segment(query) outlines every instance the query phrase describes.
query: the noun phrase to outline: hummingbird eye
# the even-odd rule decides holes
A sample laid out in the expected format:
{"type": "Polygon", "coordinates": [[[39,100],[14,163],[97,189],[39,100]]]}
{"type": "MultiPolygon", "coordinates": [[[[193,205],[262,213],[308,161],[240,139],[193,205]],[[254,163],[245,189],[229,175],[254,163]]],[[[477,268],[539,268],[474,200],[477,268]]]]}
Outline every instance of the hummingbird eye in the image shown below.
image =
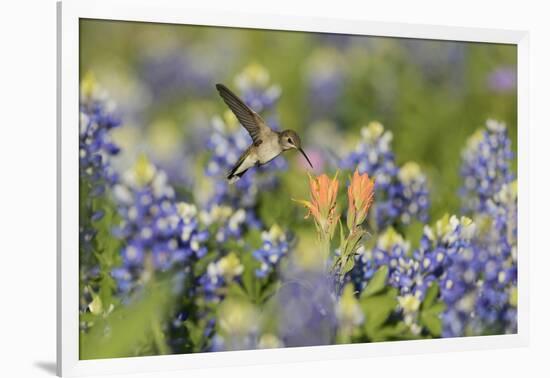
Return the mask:
{"type": "Polygon", "coordinates": [[[287,142],[293,144],[292,140],[293,139],[289,138],[288,137],[287,142]]]}

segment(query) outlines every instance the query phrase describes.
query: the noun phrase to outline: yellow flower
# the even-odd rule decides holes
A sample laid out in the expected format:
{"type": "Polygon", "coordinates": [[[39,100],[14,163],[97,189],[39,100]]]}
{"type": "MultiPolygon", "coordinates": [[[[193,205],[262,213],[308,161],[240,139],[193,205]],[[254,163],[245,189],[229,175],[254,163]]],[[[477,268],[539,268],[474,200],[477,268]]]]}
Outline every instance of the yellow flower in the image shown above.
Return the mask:
{"type": "Polygon", "coordinates": [[[257,330],[259,325],[259,314],[255,307],[247,301],[230,298],[227,298],[218,308],[218,318],[220,330],[225,337],[237,336],[241,336],[258,331],[257,330]]]}
{"type": "Polygon", "coordinates": [[[511,306],[516,307],[517,307],[518,301],[518,292],[517,287],[512,287],[509,293],[509,302],[511,306]]]}
{"type": "Polygon", "coordinates": [[[359,174],[357,169],[353,175],[350,186],[348,188],[348,207],[347,220],[348,228],[351,230],[363,223],[365,221],[368,211],[374,200],[374,181],[369,178],[368,174],[359,174]]]}
{"type": "Polygon", "coordinates": [[[146,155],[141,154],[138,158],[135,164],[134,163],[133,171],[135,182],[139,187],[144,186],[149,184],[153,179],[155,175],[156,171],[155,167],[149,160],[146,155]]]}
{"type": "Polygon", "coordinates": [[[415,162],[407,162],[399,169],[398,176],[399,180],[405,184],[410,184],[420,176],[422,175],[421,169],[419,165],[415,162]]]}
{"type": "Polygon", "coordinates": [[[94,74],[91,72],[87,72],[81,82],[80,87],[81,93],[83,98],[87,99],[92,97],[97,90],[98,88],[98,84],[94,74]]]}
{"type": "Polygon", "coordinates": [[[253,87],[260,88],[268,85],[270,80],[269,73],[266,68],[261,65],[257,63],[251,63],[235,78],[235,82],[238,88],[253,87]]]}
{"type": "Polygon", "coordinates": [[[281,340],[274,335],[269,333],[265,334],[263,334],[260,338],[258,343],[258,347],[261,349],[269,349],[285,347],[281,340]]]}
{"type": "Polygon", "coordinates": [[[417,312],[419,308],[421,303],[418,297],[414,295],[409,294],[404,296],[400,296],[397,298],[400,306],[402,307],[404,312],[408,314],[417,312]]]}
{"type": "Polygon", "coordinates": [[[379,122],[375,121],[371,122],[366,126],[361,129],[361,134],[362,136],[365,140],[370,142],[379,139],[382,134],[384,133],[384,129],[383,125],[379,122]]]}
{"type": "Polygon", "coordinates": [[[390,251],[394,245],[404,245],[408,250],[409,242],[405,241],[401,235],[392,227],[388,227],[378,238],[377,245],[381,250],[386,251],[390,251]]]}
{"type": "Polygon", "coordinates": [[[220,273],[224,278],[226,282],[230,282],[236,277],[242,274],[244,268],[240,261],[235,252],[231,252],[226,256],[220,259],[217,263],[217,268],[220,273]]]}

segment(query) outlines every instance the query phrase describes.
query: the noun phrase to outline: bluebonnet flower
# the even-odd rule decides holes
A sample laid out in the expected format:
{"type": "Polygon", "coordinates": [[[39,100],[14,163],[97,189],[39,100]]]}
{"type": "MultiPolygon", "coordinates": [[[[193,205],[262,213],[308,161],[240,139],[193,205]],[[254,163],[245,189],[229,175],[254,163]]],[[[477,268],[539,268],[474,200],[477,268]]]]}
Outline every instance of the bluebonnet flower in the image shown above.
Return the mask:
{"type": "Polygon", "coordinates": [[[399,170],[397,176],[398,180],[394,188],[395,192],[390,196],[395,207],[401,209],[399,217],[400,221],[404,224],[409,224],[411,220],[416,219],[423,223],[428,222],[429,200],[429,195],[426,175],[421,171],[420,166],[414,162],[407,162],[399,170]]]}
{"type": "Polygon", "coordinates": [[[264,112],[273,109],[281,94],[281,89],[278,85],[270,83],[270,76],[268,71],[262,66],[256,63],[252,63],[245,67],[243,71],[236,76],[235,81],[238,90],[241,94],[241,96],[245,103],[257,112],[264,112]]]}
{"type": "Polygon", "coordinates": [[[256,277],[265,277],[275,270],[276,267],[282,258],[288,254],[290,246],[286,235],[278,225],[273,225],[269,230],[262,232],[262,246],[253,252],[253,257],[260,262],[260,267],[256,271],[256,277]]]}
{"type": "Polygon", "coordinates": [[[246,225],[247,218],[251,218],[251,214],[247,216],[247,212],[242,208],[234,210],[232,207],[213,203],[210,207],[200,212],[200,218],[202,223],[211,230],[211,233],[217,243],[221,244],[232,238],[237,239],[241,237],[246,225]]]}
{"type": "Polygon", "coordinates": [[[514,318],[514,310],[510,303],[510,297],[516,281],[516,267],[513,258],[491,248],[490,244],[479,242],[485,233],[482,225],[476,225],[469,219],[464,217],[459,221],[456,217],[445,218],[437,222],[434,229],[427,227],[422,238],[420,247],[413,256],[421,263],[421,269],[424,275],[432,276],[438,280],[440,288],[441,298],[446,304],[446,309],[442,316],[443,326],[442,337],[451,337],[485,333],[493,329],[502,327],[513,328],[514,325],[507,322],[506,317],[514,318]]]}
{"type": "Polygon", "coordinates": [[[464,80],[467,64],[467,55],[468,51],[467,44],[462,42],[432,41],[411,39],[398,41],[405,49],[411,63],[417,66],[422,74],[429,80],[435,82],[439,82],[442,78],[450,82],[459,88],[464,88],[464,80]]]}
{"type": "Polygon", "coordinates": [[[274,299],[274,306],[271,310],[276,312],[278,320],[278,338],[287,346],[307,346],[332,344],[338,323],[336,312],[337,308],[333,282],[331,277],[311,271],[305,271],[294,268],[284,273],[281,281],[281,285],[274,299]]]}
{"type": "Polygon", "coordinates": [[[390,268],[389,272],[390,282],[395,285],[399,285],[403,286],[403,293],[407,293],[411,291],[410,286],[412,285],[411,278],[414,273],[418,271],[418,266],[409,266],[410,259],[408,256],[410,247],[410,243],[404,240],[393,228],[389,227],[378,238],[376,243],[372,249],[366,249],[363,245],[359,248],[355,257],[356,263],[350,274],[350,278],[354,285],[356,290],[360,292],[365,288],[368,282],[380,267],[386,265],[390,268]],[[408,277],[406,283],[404,276],[408,277]]]}
{"type": "Polygon", "coordinates": [[[117,281],[120,291],[127,292],[141,282],[145,281],[156,271],[165,271],[177,265],[181,266],[184,272],[189,262],[203,257],[207,251],[203,244],[209,235],[199,227],[196,206],[185,203],[176,203],[174,189],[168,184],[166,174],[151,164],[146,157],[141,156],[133,168],[124,174],[120,183],[112,189],[118,205],[119,213],[123,219],[120,225],[115,231],[117,236],[125,240],[125,245],[121,251],[122,266],[113,270],[112,275],[117,281]]]}
{"type": "Polygon", "coordinates": [[[476,261],[476,253],[472,241],[476,226],[470,219],[463,217],[459,219],[455,216],[446,216],[436,222],[435,227],[425,226],[419,248],[410,254],[410,245],[401,235],[391,228],[380,235],[374,247],[369,250],[361,248],[356,258],[356,265],[351,273],[350,278],[358,291],[362,291],[368,284],[374,273],[382,266],[387,266],[389,271],[388,283],[399,290],[398,302],[406,323],[413,333],[419,333],[421,329],[417,322],[419,306],[432,282],[439,282],[441,297],[447,306],[443,319],[445,336],[451,336],[449,330],[453,328],[464,329],[465,323],[474,311],[474,301],[467,307],[467,294],[476,287],[479,276],[476,261]]]}
{"type": "Polygon", "coordinates": [[[315,33],[314,36],[322,45],[326,45],[332,48],[341,49],[343,50],[349,47],[352,42],[358,40],[364,41],[366,38],[357,38],[356,36],[345,34],[321,33],[315,33]]]}
{"type": "Polygon", "coordinates": [[[489,119],[486,129],[479,131],[471,137],[463,154],[463,164],[462,171],[465,181],[465,185],[461,192],[464,208],[472,213],[480,227],[480,231],[474,241],[476,253],[476,266],[480,279],[474,302],[476,318],[471,323],[468,331],[472,333],[480,333],[487,329],[491,332],[515,332],[517,328],[517,310],[513,293],[517,293],[517,183],[514,179],[511,168],[512,154],[510,141],[507,136],[504,124],[489,119]]]}
{"type": "Polygon", "coordinates": [[[142,79],[149,89],[153,98],[167,98],[184,95],[188,92],[197,95],[211,91],[212,87],[213,78],[217,76],[216,66],[210,63],[210,59],[205,58],[203,54],[193,54],[191,49],[183,49],[175,47],[164,51],[156,51],[145,55],[141,58],[139,67],[142,79]]]}
{"type": "Polygon", "coordinates": [[[344,87],[344,74],[343,63],[339,58],[339,54],[331,49],[323,49],[315,51],[306,63],[306,72],[307,84],[310,108],[316,117],[322,116],[326,116],[333,113],[337,102],[342,94],[344,87]]]}
{"type": "Polygon", "coordinates": [[[385,131],[383,125],[377,122],[372,122],[361,129],[361,142],[356,146],[355,150],[344,158],[341,163],[342,168],[353,169],[357,168],[360,174],[368,173],[370,177],[374,177],[378,187],[385,190],[391,185],[392,178],[396,175],[398,170],[395,164],[395,158],[391,146],[391,142],[393,138],[391,131],[385,131]]]}
{"type": "Polygon", "coordinates": [[[224,289],[232,282],[236,279],[240,277],[244,270],[244,268],[236,254],[237,253],[231,252],[217,261],[209,263],[206,273],[199,279],[202,291],[204,291],[205,298],[210,301],[219,302],[223,297],[225,293],[224,289]]]}
{"type": "Polygon", "coordinates": [[[362,140],[357,146],[354,152],[344,157],[339,165],[343,168],[353,170],[357,168],[360,174],[367,173],[375,179],[376,200],[373,209],[376,229],[382,230],[388,226],[400,222],[406,225],[415,219],[424,222],[428,220],[429,196],[426,177],[416,163],[409,162],[399,169],[395,163],[395,158],[391,149],[392,133],[384,130],[383,126],[377,122],[372,122],[361,130],[362,140]]]}
{"type": "Polygon", "coordinates": [[[513,157],[511,149],[511,143],[507,135],[505,124],[493,120],[488,120],[484,129],[480,130],[470,137],[462,154],[463,161],[460,174],[464,177],[464,184],[460,192],[464,201],[464,210],[468,212],[486,212],[487,201],[494,197],[501,189],[505,185],[513,180],[510,162],[513,157]]]}
{"type": "Polygon", "coordinates": [[[487,78],[487,84],[490,90],[497,92],[509,92],[515,90],[517,83],[517,68],[510,66],[497,67],[497,68],[490,72],[487,78]]]}
{"type": "Polygon", "coordinates": [[[87,214],[82,214],[79,229],[80,248],[89,256],[94,250],[93,243],[97,233],[93,223],[102,220],[105,211],[93,205],[94,199],[103,195],[118,179],[117,174],[111,164],[111,158],[119,153],[120,149],[111,139],[111,131],[120,125],[121,121],[114,109],[114,105],[108,98],[107,94],[97,83],[92,74],[87,74],[81,83],[79,139],[79,171],[81,190],[81,196],[80,201],[87,214]],[[86,194],[82,196],[82,189],[86,194]]]}
{"type": "Polygon", "coordinates": [[[442,316],[444,337],[452,336],[457,329],[462,332],[473,311],[470,292],[475,289],[478,281],[477,266],[477,256],[472,241],[476,231],[476,225],[468,217],[459,218],[447,215],[436,222],[434,227],[426,226],[422,236],[419,249],[414,252],[413,256],[419,263],[423,275],[438,280],[441,298],[446,305],[446,309],[442,316]]]}
{"type": "Polygon", "coordinates": [[[475,225],[469,218],[464,217],[460,218],[446,215],[435,223],[433,227],[425,226],[419,248],[413,252],[411,257],[401,257],[395,264],[389,263],[390,275],[390,284],[398,288],[400,292],[399,303],[403,313],[405,323],[409,325],[412,332],[418,334],[421,327],[417,324],[419,306],[432,282],[439,283],[441,298],[446,305],[446,309],[442,316],[443,326],[443,336],[450,336],[452,328],[464,329],[465,323],[473,312],[473,308],[468,303],[469,298],[468,293],[476,288],[478,276],[475,267],[476,252],[472,243],[472,239],[476,230],[475,225]]]}
{"type": "Polygon", "coordinates": [[[118,154],[120,149],[111,139],[111,130],[121,125],[121,121],[114,109],[114,105],[109,101],[105,92],[100,88],[91,75],[87,75],[81,84],[80,123],[79,146],[79,168],[80,176],[90,187],[90,196],[98,196],[104,193],[107,186],[113,185],[117,180],[117,173],[111,168],[110,158],[118,154]]]}
{"type": "Polygon", "coordinates": [[[400,295],[404,297],[409,295],[413,295],[422,300],[428,285],[437,278],[427,270],[423,269],[422,262],[419,255],[411,255],[410,244],[397,232],[393,228],[389,227],[378,238],[375,245],[370,249],[366,249],[363,245],[358,251],[356,257],[356,265],[351,273],[350,278],[358,291],[364,290],[369,281],[377,270],[384,266],[388,266],[388,283],[392,286],[398,289],[400,295]]]}
{"type": "Polygon", "coordinates": [[[511,297],[517,292],[517,182],[515,181],[503,186],[497,195],[487,202],[487,214],[476,214],[483,226],[482,231],[475,240],[475,244],[478,251],[479,258],[483,264],[481,272],[483,279],[479,286],[479,290],[476,304],[477,324],[474,325],[475,329],[493,328],[495,332],[517,332],[517,305],[511,297]]]}

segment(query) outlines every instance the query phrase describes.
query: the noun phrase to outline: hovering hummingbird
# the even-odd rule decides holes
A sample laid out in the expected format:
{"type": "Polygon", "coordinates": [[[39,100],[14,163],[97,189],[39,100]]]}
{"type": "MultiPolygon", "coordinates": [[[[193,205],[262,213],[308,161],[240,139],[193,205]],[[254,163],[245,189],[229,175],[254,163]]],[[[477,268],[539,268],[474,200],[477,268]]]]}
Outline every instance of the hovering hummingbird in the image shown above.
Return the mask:
{"type": "Polygon", "coordinates": [[[263,165],[269,162],[285,151],[293,149],[299,150],[313,169],[313,167],[308,157],[302,148],[300,138],[296,132],[292,130],[285,130],[281,132],[273,131],[258,114],[249,107],[237,96],[223,84],[215,84],[220,95],[226,104],[236,116],[240,123],[248,132],[252,139],[252,143],[242,154],[235,165],[231,170],[227,177],[230,182],[236,182],[250,167],[263,165]]]}

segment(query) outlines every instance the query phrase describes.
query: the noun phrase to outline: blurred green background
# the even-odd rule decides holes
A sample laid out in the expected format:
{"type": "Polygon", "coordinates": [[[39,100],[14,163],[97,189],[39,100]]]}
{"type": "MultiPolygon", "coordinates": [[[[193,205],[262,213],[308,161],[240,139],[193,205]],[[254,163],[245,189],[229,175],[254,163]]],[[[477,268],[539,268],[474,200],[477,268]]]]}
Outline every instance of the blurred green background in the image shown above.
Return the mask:
{"type": "MultiPolygon", "coordinates": [[[[394,133],[393,146],[398,166],[410,160],[417,161],[428,175],[432,201],[431,216],[436,219],[446,212],[458,212],[461,204],[457,193],[461,183],[460,172],[461,150],[470,135],[490,118],[506,122],[515,152],[517,145],[517,102],[516,85],[517,51],[513,45],[339,35],[113,21],[83,19],[80,23],[80,75],[92,72],[114,101],[124,117],[124,127],[118,131],[117,139],[125,153],[116,164],[127,166],[139,153],[146,152],[163,161],[181,162],[181,152],[210,129],[210,118],[227,110],[213,87],[218,81],[234,87],[234,77],[250,64],[259,64],[269,72],[271,82],[279,85],[282,95],[276,111],[281,129],[294,129],[300,133],[307,149],[332,149],[337,156],[352,151],[359,138],[360,128],[375,119],[394,133]],[[321,88],[314,96],[312,88],[321,88]]],[[[288,159],[299,159],[289,155],[288,159]]]]}

